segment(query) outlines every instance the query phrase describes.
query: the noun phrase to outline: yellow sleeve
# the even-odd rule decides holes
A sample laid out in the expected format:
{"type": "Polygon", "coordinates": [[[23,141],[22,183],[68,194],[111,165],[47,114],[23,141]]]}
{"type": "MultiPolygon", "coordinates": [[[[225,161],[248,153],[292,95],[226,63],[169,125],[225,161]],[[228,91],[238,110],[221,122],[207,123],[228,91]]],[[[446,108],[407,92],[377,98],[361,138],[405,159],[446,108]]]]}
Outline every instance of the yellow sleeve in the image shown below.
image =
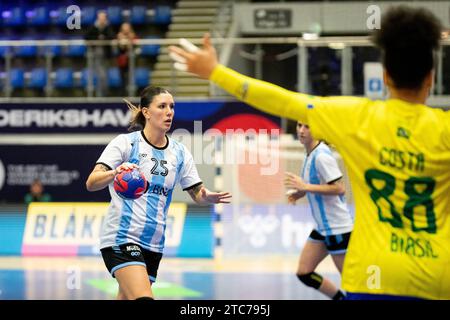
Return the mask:
{"type": "Polygon", "coordinates": [[[210,80],[223,89],[240,100],[264,112],[296,121],[307,123],[306,115],[306,111],[309,99],[307,95],[301,94],[287,90],[273,84],[245,76],[230,69],[222,65],[218,65],[213,71],[211,75],[210,80]]]}
{"type": "Polygon", "coordinates": [[[319,97],[293,92],[272,84],[245,76],[230,69],[222,65],[218,65],[213,71],[211,75],[210,80],[240,100],[264,112],[304,123],[309,124],[316,139],[322,139],[334,144],[339,139],[350,131],[356,130],[358,123],[358,116],[362,114],[362,110],[358,110],[357,106],[366,105],[370,100],[365,98],[351,97],[319,97]]]}

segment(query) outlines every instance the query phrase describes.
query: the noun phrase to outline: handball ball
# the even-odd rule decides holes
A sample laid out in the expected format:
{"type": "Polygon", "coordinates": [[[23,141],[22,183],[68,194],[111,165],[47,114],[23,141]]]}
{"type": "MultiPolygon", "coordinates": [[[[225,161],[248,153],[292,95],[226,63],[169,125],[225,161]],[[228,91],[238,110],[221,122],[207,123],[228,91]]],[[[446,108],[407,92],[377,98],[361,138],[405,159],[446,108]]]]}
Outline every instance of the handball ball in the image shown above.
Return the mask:
{"type": "Polygon", "coordinates": [[[120,197],[127,199],[136,199],[143,195],[146,192],[148,183],[146,179],[142,173],[137,169],[127,170],[123,171],[115,176],[114,181],[114,189],[120,197]]]}

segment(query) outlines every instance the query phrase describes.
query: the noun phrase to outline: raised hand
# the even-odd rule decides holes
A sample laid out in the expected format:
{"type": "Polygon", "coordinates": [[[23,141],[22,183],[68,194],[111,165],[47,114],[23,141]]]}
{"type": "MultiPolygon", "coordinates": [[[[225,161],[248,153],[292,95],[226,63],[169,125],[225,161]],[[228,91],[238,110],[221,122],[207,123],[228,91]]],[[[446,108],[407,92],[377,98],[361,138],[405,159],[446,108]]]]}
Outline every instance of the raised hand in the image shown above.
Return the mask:
{"type": "Polygon", "coordinates": [[[306,192],[306,184],[302,179],[302,178],[292,173],[288,172],[285,173],[284,185],[288,188],[295,189],[301,192],[306,192]]]}
{"type": "Polygon", "coordinates": [[[210,36],[208,33],[203,36],[203,48],[201,49],[194,45],[186,39],[180,39],[180,44],[181,48],[177,46],[169,46],[169,55],[174,61],[174,67],[179,70],[192,73],[203,79],[209,79],[212,72],[218,63],[217,53],[211,43],[210,36]]]}

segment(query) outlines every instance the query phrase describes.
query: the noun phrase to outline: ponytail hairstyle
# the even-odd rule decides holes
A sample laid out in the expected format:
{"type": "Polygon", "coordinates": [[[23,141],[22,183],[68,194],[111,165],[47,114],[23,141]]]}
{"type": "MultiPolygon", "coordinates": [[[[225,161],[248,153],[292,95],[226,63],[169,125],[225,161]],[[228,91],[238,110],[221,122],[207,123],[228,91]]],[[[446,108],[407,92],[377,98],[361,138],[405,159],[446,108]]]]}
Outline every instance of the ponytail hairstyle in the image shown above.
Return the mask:
{"type": "Polygon", "coordinates": [[[419,89],[422,85],[425,78],[434,67],[436,59],[435,51],[439,46],[439,41],[441,37],[441,24],[437,17],[430,11],[425,8],[416,8],[405,6],[396,6],[384,13],[381,22],[381,29],[375,31],[372,36],[372,40],[377,47],[381,49],[383,66],[393,81],[393,85],[397,88],[402,89],[419,89]]]}
{"type": "Polygon", "coordinates": [[[160,87],[148,86],[142,90],[140,97],[140,105],[136,106],[126,99],[123,99],[132,113],[132,116],[128,130],[129,132],[136,131],[144,129],[146,123],[146,119],[142,111],[142,108],[148,108],[152,102],[155,96],[166,93],[171,94],[167,89],[160,87]]]}

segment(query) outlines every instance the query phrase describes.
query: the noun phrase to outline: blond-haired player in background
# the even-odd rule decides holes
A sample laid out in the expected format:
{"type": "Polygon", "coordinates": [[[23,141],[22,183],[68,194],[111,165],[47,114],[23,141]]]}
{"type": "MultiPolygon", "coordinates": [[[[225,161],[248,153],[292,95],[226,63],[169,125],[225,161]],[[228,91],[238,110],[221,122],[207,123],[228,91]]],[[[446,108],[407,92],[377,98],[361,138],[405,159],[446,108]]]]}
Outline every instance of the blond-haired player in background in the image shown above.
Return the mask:
{"type": "Polygon", "coordinates": [[[317,225],[309,236],[300,256],[297,272],[298,279],[306,285],[316,289],[334,300],[341,300],[345,298],[345,294],[333,284],[330,280],[315,272],[318,265],[330,254],[337,269],[341,273],[353,225],[353,219],[344,200],[345,188],[343,181],[343,175],[329,147],[322,141],[316,139],[312,136],[308,125],[298,122],[296,130],[298,139],[305,146],[306,156],[301,172],[301,177],[286,171],[285,186],[292,191],[288,197],[289,203],[295,204],[297,200],[306,195],[309,203],[312,215],[317,225]]]}

